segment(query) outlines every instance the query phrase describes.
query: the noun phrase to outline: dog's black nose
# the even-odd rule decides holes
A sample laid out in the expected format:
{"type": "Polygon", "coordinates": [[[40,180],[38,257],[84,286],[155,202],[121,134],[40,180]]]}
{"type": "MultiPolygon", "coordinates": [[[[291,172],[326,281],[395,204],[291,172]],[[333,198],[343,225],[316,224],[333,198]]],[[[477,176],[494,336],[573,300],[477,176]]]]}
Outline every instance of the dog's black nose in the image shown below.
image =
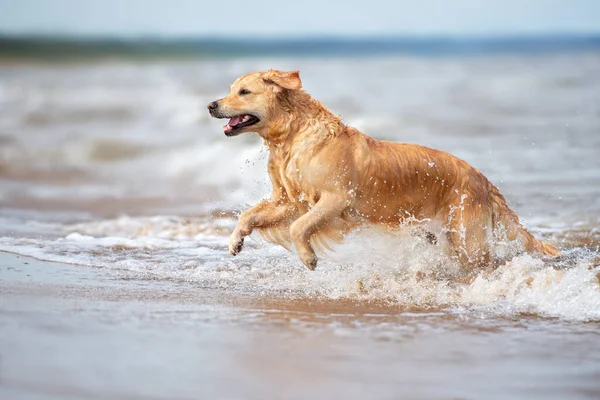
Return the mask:
{"type": "Polygon", "coordinates": [[[209,103],[207,107],[210,110],[214,110],[218,107],[218,103],[216,101],[212,101],[214,102],[209,103]]]}

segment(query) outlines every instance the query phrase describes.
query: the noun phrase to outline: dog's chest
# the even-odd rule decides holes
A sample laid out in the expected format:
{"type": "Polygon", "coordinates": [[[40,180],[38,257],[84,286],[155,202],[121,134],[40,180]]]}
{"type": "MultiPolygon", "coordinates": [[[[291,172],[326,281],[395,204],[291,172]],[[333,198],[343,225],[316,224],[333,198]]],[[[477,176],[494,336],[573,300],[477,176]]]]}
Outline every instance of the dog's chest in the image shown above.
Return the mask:
{"type": "Polygon", "coordinates": [[[303,168],[300,157],[296,156],[292,156],[286,164],[281,167],[281,178],[287,194],[291,201],[302,201],[309,200],[306,193],[307,189],[304,179],[303,168]]]}
{"type": "Polygon", "coordinates": [[[286,157],[272,160],[271,171],[275,172],[276,178],[278,182],[274,182],[274,184],[279,184],[284,191],[290,202],[305,202],[313,204],[316,196],[310,185],[310,181],[306,174],[306,160],[301,155],[293,154],[286,157]]]}

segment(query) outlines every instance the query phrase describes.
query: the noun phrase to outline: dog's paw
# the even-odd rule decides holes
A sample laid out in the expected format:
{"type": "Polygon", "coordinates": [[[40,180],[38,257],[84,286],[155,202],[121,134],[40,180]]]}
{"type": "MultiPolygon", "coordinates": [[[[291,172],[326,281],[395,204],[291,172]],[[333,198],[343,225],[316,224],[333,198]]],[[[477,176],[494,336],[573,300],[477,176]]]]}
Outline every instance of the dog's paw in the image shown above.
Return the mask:
{"type": "Polygon", "coordinates": [[[300,258],[303,264],[311,271],[316,269],[317,265],[317,259],[316,255],[312,254],[311,254],[304,256],[300,256],[300,258]]]}
{"type": "Polygon", "coordinates": [[[235,256],[241,252],[243,246],[244,238],[234,237],[233,234],[230,239],[229,246],[229,251],[231,255],[235,256]]]}

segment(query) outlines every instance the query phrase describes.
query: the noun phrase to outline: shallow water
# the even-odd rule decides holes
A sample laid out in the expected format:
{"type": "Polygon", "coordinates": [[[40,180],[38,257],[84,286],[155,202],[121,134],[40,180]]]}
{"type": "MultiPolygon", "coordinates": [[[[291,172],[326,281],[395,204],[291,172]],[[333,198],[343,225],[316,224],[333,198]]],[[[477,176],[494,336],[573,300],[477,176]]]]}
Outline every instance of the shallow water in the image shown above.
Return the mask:
{"type": "Polygon", "coordinates": [[[392,305],[363,302],[310,300],[299,302],[263,295],[258,298],[247,298],[185,282],[114,279],[113,273],[104,269],[89,269],[4,255],[0,257],[0,267],[4,269],[0,310],[2,374],[0,397],[16,399],[112,398],[133,399],[188,399],[199,398],[244,399],[284,398],[411,399],[504,399],[508,398],[593,399],[600,395],[599,378],[598,323],[575,323],[532,316],[499,317],[485,312],[461,311],[402,310],[392,305]]]}
{"type": "MultiPolygon", "coordinates": [[[[453,381],[453,398],[469,398],[468,383],[484,377],[477,371],[495,371],[508,386],[515,374],[532,374],[544,381],[571,374],[573,386],[565,392],[518,384],[519,397],[588,396],[590,377],[599,377],[597,324],[600,311],[600,52],[546,55],[490,55],[481,57],[330,59],[267,59],[39,64],[4,64],[0,68],[0,250],[46,260],[94,268],[116,283],[85,303],[101,304],[98,316],[74,315],[77,324],[100,316],[123,328],[121,349],[128,348],[142,332],[164,332],[192,346],[178,329],[206,311],[206,321],[215,321],[215,333],[230,329],[223,319],[240,320],[231,333],[232,344],[255,338],[261,345],[244,356],[251,365],[253,359],[272,366],[306,334],[322,345],[310,351],[300,371],[281,371],[286,376],[306,376],[337,388],[346,382],[345,395],[377,386],[381,399],[408,385],[411,397],[434,397],[415,366],[422,366],[433,376],[453,377],[460,371],[471,371],[453,381]],[[236,213],[267,194],[266,152],[258,136],[223,137],[219,121],[210,119],[204,105],[225,94],[229,84],[242,73],[270,68],[300,69],[305,89],[352,125],[377,138],[417,143],[451,152],[476,166],[499,188],[533,234],[560,247],[565,253],[557,262],[521,256],[498,268],[467,275],[422,239],[403,234],[394,237],[367,229],[355,233],[325,257],[315,272],[305,270],[295,256],[254,236],[235,259],[226,252],[227,236],[234,227],[236,213]],[[156,308],[176,317],[157,317],[157,326],[124,331],[140,312],[135,286],[144,281],[156,293],[201,293],[189,300],[176,296],[156,308]],[[432,362],[446,345],[458,350],[442,362],[432,362]],[[282,319],[291,340],[277,327],[282,319]],[[213,297],[207,311],[201,306],[213,297]],[[512,345],[517,353],[504,354],[512,345]],[[403,374],[384,371],[394,367],[403,374]]],[[[11,314],[5,324],[21,324],[35,317],[26,313],[17,317],[11,314]]],[[[249,376],[251,368],[233,362],[240,376],[249,376]]],[[[198,371],[203,378],[222,372],[198,371]]],[[[297,389],[302,393],[302,379],[298,378],[297,389]]],[[[216,351],[207,360],[223,355],[216,351]]],[[[42,264],[50,270],[57,264],[42,264]]],[[[51,295],[59,303],[62,295],[51,295]]]]}

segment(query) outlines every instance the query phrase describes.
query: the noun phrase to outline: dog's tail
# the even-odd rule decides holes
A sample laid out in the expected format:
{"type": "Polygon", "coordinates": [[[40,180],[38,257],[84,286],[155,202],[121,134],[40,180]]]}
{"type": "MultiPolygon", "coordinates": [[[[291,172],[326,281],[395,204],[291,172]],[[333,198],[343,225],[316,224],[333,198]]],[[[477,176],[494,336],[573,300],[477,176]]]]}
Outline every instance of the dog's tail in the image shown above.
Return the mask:
{"type": "Polygon", "coordinates": [[[522,244],[525,251],[532,253],[536,253],[541,255],[554,257],[559,255],[560,251],[552,245],[534,238],[533,235],[522,226],[517,215],[509,208],[504,197],[494,185],[489,182],[489,198],[491,205],[493,230],[502,229],[504,232],[508,241],[512,241],[516,240],[522,244]]]}

